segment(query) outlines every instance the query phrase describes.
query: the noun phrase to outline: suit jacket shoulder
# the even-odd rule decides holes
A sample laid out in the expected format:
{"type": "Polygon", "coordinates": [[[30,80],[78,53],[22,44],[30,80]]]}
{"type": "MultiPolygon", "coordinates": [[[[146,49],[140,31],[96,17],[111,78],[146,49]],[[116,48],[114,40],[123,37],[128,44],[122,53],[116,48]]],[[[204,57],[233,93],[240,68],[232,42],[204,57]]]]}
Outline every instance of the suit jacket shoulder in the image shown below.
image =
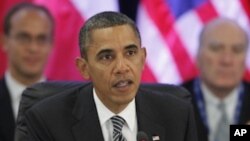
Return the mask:
{"type": "Polygon", "coordinates": [[[91,83],[85,85],[75,89],[71,89],[68,91],[64,91],[59,94],[47,98],[40,101],[29,109],[25,114],[26,121],[28,129],[30,140],[35,141],[39,139],[49,141],[70,141],[68,140],[75,141],[73,140],[80,141],[86,140],[97,141],[102,141],[103,139],[102,133],[97,113],[92,94],[93,87],[91,83]]]}
{"type": "Polygon", "coordinates": [[[191,79],[193,80],[190,80],[186,82],[185,82],[182,84],[180,85],[185,88],[192,94],[194,93],[193,86],[194,88],[194,83],[195,79],[191,79]]]}
{"type": "Polygon", "coordinates": [[[244,90],[244,97],[242,98],[243,102],[242,100],[242,106],[239,119],[239,124],[245,124],[250,122],[250,83],[245,81],[243,82],[244,90]]]}
{"type": "MultiPolygon", "coordinates": [[[[39,139],[49,141],[63,141],[74,140],[78,141],[83,140],[100,141],[104,140],[98,116],[93,97],[93,87],[91,83],[69,92],[63,92],[58,95],[52,96],[39,102],[26,112],[26,118],[28,129],[30,133],[30,140],[35,141],[39,139]]],[[[145,131],[150,137],[159,136],[162,140],[181,141],[196,141],[196,133],[191,104],[187,101],[181,99],[167,94],[153,92],[148,90],[140,89],[137,94],[136,99],[136,105],[138,124],[139,131],[145,131]]]]}
{"type": "Polygon", "coordinates": [[[7,88],[6,82],[4,78],[3,77],[0,81],[0,115],[0,140],[3,141],[12,141],[14,138],[13,139],[15,126],[15,121],[12,108],[10,96],[9,92],[7,88]]]}
{"type": "Polygon", "coordinates": [[[186,82],[181,85],[182,86],[188,90],[191,94],[192,98],[192,102],[194,109],[195,119],[197,128],[198,138],[199,141],[208,141],[208,132],[207,128],[203,123],[203,121],[200,115],[200,114],[197,103],[196,101],[197,101],[194,90],[194,87],[195,79],[191,79],[193,80],[190,80],[186,82]]]}
{"type": "Polygon", "coordinates": [[[187,100],[191,101],[191,96],[189,92],[189,90],[188,92],[185,88],[175,85],[170,84],[156,83],[158,84],[152,83],[146,83],[142,84],[140,88],[142,89],[146,89],[150,91],[156,92],[156,91],[161,93],[173,95],[183,99],[187,99],[187,100]]]}
{"type": "MultiPolygon", "coordinates": [[[[194,120],[193,110],[190,101],[186,99],[182,99],[171,94],[171,91],[165,91],[170,94],[162,93],[145,90],[147,89],[140,89],[136,97],[136,105],[138,120],[139,130],[145,131],[152,140],[154,135],[159,135],[162,141],[163,140],[179,141],[184,140],[189,141],[193,141],[197,140],[196,128],[194,120]]],[[[173,89],[178,89],[181,87],[173,87],[173,89]]]]}

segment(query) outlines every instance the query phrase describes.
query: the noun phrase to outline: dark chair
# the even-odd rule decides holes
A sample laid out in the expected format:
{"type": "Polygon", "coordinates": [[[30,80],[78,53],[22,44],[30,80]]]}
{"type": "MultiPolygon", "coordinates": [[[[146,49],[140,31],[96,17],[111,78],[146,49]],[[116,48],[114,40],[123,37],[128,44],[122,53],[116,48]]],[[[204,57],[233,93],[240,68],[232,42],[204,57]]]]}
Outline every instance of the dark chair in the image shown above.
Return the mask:
{"type": "MultiPolygon", "coordinates": [[[[50,82],[45,82],[36,84],[28,88],[23,92],[20,104],[18,115],[16,128],[15,135],[15,141],[27,141],[26,136],[27,138],[27,129],[25,119],[25,111],[26,111],[31,107],[36,104],[40,101],[44,100],[44,99],[55,95],[62,92],[70,93],[79,88],[82,87],[88,83],[86,82],[79,82],[73,81],[75,82],[69,81],[52,81],[50,82]]],[[[177,97],[191,101],[191,97],[188,91],[185,89],[181,87],[173,85],[166,84],[152,83],[146,83],[139,86],[146,89],[152,91],[166,94],[170,94],[177,97]],[[171,91],[171,93],[168,92],[171,91]]]]}

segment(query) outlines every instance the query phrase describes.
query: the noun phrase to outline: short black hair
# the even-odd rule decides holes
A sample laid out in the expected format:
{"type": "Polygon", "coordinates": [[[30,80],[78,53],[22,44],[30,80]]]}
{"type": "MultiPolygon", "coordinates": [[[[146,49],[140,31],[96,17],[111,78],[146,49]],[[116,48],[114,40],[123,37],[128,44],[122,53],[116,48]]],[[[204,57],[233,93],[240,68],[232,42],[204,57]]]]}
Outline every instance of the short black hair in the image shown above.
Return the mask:
{"type": "Polygon", "coordinates": [[[89,19],[88,19],[82,27],[79,34],[79,44],[81,56],[86,59],[87,59],[87,51],[88,47],[86,46],[87,44],[90,40],[90,35],[92,30],[106,28],[115,26],[124,25],[129,25],[133,30],[135,34],[138,38],[141,45],[141,39],[139,31],[134,21],[124,14],[118,12],[110,11],[107,11],[96,14],[89,19]]]}
{"type": "Polygon", "coordinates": [[[3,26],[4,34],[7,35],[9,34],[11,27],[11,19],[15,14],[24,9],[32,9],[44,12],[48,17],[51,22],[52,28],[53,31],[54,29],[54,19],[52,15],[49,10],[45,7],[40,5],[37,5],[32,3],[22,2],[24,3],[20,3],[11,8],[8,12],[5,17],[3,26]]]}

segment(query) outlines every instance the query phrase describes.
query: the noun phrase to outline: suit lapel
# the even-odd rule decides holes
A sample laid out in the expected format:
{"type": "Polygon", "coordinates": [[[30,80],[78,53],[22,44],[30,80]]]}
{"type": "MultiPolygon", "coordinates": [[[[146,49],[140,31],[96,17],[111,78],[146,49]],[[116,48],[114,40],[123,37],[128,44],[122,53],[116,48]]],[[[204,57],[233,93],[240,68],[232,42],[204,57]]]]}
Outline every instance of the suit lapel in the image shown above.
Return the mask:
{"type": "Polygon", "coordinates": [[[160,119],[159,117],[155,117],[156,114],[155,113],[150,104],[150,99],[144,98],[146,97],[142,95],[145,95],[151,92],[145,91],[143,91],[143,93],[140,89],[136,97],[136,108],[138,124],[138,132],[141,131],[145,132],[148,136],[151,141],[154,138],[160,138],[160,140],[165,140],[165,130],[162,126],[155,122],[156,121],[160,119]]]}
{"type": "MultiPolygon", "coordinates": [[[[93,141],[100,141],[104,140],[102,133],[96,108],[93,97],[93,88],[92,84],[89,84],[89,85],[83,88],[78,92],[73,112],[74,117],[78,120],[77,121],[75,125],[73,125],[72,130],[73,134],[75,137],[76,141],[90,140],[93,141]]],[[[146,133],[151,141],[154,138],[160,138],[160,140],[165,140],[165,129],[161,125],[157,123],[157,120],[161,118],[157,117],[154,110],[150,104],[150,98],[146,98],[146,97],[142,95],[148,95],[149,91],[143,91],[139,90],[136,97],[136,108],[138,124],[138,131],[142,131],[146,133]]]]}
{"type": "Polygon", "coordinates": [[[12,123],[13,121],[13,126],[15,122],[14,118],[14,114],[12,108],[10,96],[10,94],[8,90],[5,78],[4,77],[1,81],[0,79],[0,91],[1,89],[0,96],[0,108],[2,108],[1,112],[2,111],[4,111],[6,112],[2,115],[6,115],[7,118],[5,118],[11,120],[12,123]]]}
{"type": "MultiPolygon", "coordinates": [[[[206,127],[202,121],[201,117],[199,113],[200,113],[198,109],[197,102],[196,102],[197,100],[195,96],[194,95],[194,81],[191,81],[186,87],[191,93],[193,98],[192,101],[194,106],[194,110],[196,121],[199,140],[207,141],[208,139],[208,130],[207,132],[206,127]]],[[[249,96],[250,90],[250,86],[244,82],[243,84],[244,88],[244,92],[245,94],[243,98],[242,97],[243,101],[242,106],[239,119],[239,124],[247,124],[245,123],[250,122],[250,94],[249,96]]]]}
{"type": "Polygon", "coordinates": [[[104,140],[103,137],[101,127],[99,121],[97,112],[93,97],[93,88],[92,84],[89,84],[78,92],[74,108],[73,113],[77,120],[76,124],[72,127],[72,131],[74,136],[75,136],[76,141],[84,141],[82,140],[91,141],[100,141],[104,140]]]}
{"type": "Polygon", "coordinates": [[[0,80],[0,131],[3,133],[0,133],[0,134],[4,134],[0,137],[0,141],[2,136],[7,140],[13,140],[13,136],[15,127],[15,123],[14,114],[12,108],[10,96],[10,94],[7,88],[6,82],[5,78],[4,78],[0,80]]]}
{"type": "Polygon", "coordinates": [[[249,84],[243,83],[244,85],[244,93],[245,93],[243,98],[242,99],[243,101],[241,110],[239,120],[239,124],[245,124],[250,122],[250,111],[249,113],[250,109],[250,88],[249,84]]]}
{"type": "MultiPolygon", "coordinates": [[[[192,101],[194,112],[196,123],[197,131],[198,135],[198,139],[204,141],[208,141],[208,130],[204,123],[203,122],[202,118],[200,114],[200,112],[198,108],[197,104],[196,100],[197,101],[196,97],[194,95],[191,97],[193,97],[192,101]]],[[[192,91],[191,94],[193,94],[193,93],[192,91]]]]}

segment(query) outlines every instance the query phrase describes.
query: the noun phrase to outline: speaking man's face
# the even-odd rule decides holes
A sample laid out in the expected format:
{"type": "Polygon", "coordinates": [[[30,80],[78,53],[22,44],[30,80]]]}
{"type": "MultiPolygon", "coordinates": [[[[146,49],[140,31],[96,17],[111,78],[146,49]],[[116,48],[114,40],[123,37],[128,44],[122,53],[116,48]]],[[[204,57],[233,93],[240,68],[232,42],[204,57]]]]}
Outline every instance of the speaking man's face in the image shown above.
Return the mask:
{"type": "Polygon", "coordinates": [[[85,70],[83,75],[93,81],[96,92],[98,96],[105,105],[113,111],[119,111],[120,107],[125,107],[135,97],[140,81],[143,68],[145,61],[146,52],[145,48],[141,48],[140,42],[138,38],[132,29],[129,25],[121,25],[117,26],[99,29],[92,31],[91,36],[90,46],[87,51],[87,55],[88,61],[82,59],[83,65],[82,69],[85,70]]]}

